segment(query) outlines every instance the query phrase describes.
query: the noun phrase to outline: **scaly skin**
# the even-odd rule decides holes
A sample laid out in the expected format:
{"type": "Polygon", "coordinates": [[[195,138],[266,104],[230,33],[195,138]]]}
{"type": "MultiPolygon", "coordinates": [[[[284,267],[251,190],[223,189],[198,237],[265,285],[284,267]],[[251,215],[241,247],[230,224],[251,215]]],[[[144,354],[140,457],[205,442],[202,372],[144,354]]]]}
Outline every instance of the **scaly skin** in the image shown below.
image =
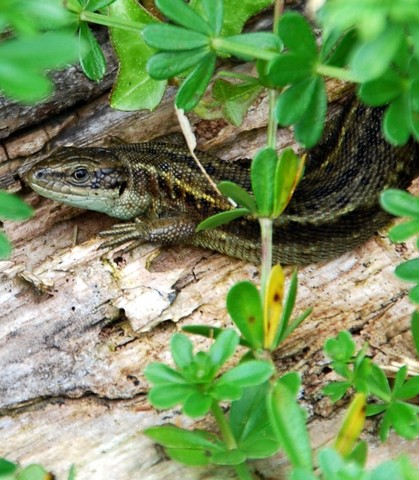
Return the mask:
{"type": "MultiPolygon", "coordinates": [[[[143,143],[121,145],[108,148],[62,148],[56,151],[46,160],[35,165],[26,176],[29,185],[39,194],[70,205],[100,211],[117,218],[132,222],[116,225],[101,235],[114,237],[102,246],[111,247],[130,241],[132,248],[141,243],[152,242],[163,244],[190,244],[204,247],[257,263],[260,256],[260,240],[258,222],[251,218],[238,219],[223,227],[195,233],[195,228],[200,221],[215,213],[233,208],[225,198],[217,196],[185,148],[167,144],[143,143]]],[[[406,188],[417,173],[417,147],[413,142],[401,148],[391,147],[380,135],[381,112],[353,103],[342,112],[341,119],[328,126],[321,144],[310,152],[304,177],[284,214],[274,224],[274,261],[286,264],[305,264],[330,259],[358,245],[389,220],[389,216],[378,207],[378,193],[385,188],[393,187],[406,188]]],[[[231,180],[250,190],[249,160],[242,160],[232,163],[201,153],[199,157],[205,169],[215,182],[231,180]]]]}

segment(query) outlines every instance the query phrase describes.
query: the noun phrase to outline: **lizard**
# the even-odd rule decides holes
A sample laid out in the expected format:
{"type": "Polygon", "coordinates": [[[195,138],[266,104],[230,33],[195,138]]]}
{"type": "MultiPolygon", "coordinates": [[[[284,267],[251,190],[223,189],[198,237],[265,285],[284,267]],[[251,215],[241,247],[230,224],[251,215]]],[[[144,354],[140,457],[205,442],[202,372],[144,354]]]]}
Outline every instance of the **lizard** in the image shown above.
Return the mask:
{"type": "MultiPolygon", "coordinates": [[[[26,175],[26,181],[38,194],[76,207],[99,211],[124,221],[99,235],[112,238],[102,244],[102,248],[111,248],[131,241],[127,251],[142,243],[153,242],[165,245],[176,244],[189,244],[207,248],[255,263],[260,260],[260,237],[257,218],[243,217],[221,227],[195,232],[200,221],[215,213],[231,209],[232,205],[227,199],[216,194],[194,161],[186,147],[164,143],[145,142],[107,147],[60,147],[48,158],[34,165],[26,175]]],[[[340,117],[328,125],[319,145],[308,152],[308,158],[304,175],[284,213],[274,221],[273,244],[273,261],[285,264],[300,265],[329,260],[360,244],[388,222],[391,216],[379,208],[378,193],[385,188],[406,188],[417,174],[417,145],[412,141],[402,147],[393,147],[384,140],[380,128],[383,109],[371,109],[355,101],[344,108],[340,117]]],[[[202,165],[215,182],[226,180],[234,181],[249,191],[251,187],[249,158],[228,162],[202,152],[199,156],[202,165]]]]}

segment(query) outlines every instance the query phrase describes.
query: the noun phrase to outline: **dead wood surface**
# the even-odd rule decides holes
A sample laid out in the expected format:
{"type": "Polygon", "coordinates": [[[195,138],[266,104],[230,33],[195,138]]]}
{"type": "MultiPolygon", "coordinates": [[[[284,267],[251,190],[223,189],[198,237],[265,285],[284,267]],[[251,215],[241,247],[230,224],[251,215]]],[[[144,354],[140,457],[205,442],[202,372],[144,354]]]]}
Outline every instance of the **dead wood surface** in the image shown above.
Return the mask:
{"type": "MultiPolygon", "coordinates": [[[[39,462],[63,480],[72,462],[77,466],[77,479],[155,480],[167,477],[189,479],[229,479],[235,477],[230,469],[186,468],[167,459],[140,431],[148,426],[168,422],[187,427],[194,425],[177,411],[153,412],[146,399],[148,386],[143,376],[144,367],[152,361],[169,361],[169,337],[183,325],[204,323],[219,326],[232,326],[225,310],[225,295],[236,281],[243,279],[258,280],[258,271],[255,266],[208,251],[187,247],[158,248],[147,244],[127,256],[116,252],[104,253],[97,248],[101,241],[96,234],[115,222],[104,215],[77,210],[39,197],[21,184],[16,174],[58,145],[104,145],[114,136],[130,141],[150,140],[178,130],[172,105],[171,89],[156,112],[117,112],[110,109],[105,96],[10,134],[3,142],[4,160],[0,165],[0,184],[21,195],[36,208],[36,216],[24,223],[6,222],[4,228],[15,246],[13,256],[0,264],[0,455],[23,464],[39,462]]],[[[392,246],[382,230],[365,245],[329,263],[299,269],[298,313],[312,304],[314,313],[291,337],[275,356],[279,371],[299,370],[304,378],[303,402],[311,418],[310,431],[314,446],[321,447],[331,441],[339,425],[341,411],[321,395],[320,389],[332,376],[321,349],[325,339],[347,328],[353,333],[359,345],[369,341],[371,356],[386,365],[397,355],[413,355],[409,330],[411,307],[407,299],[407,286],[393,277],[394,266],[415,255],[413,246],[392,246]]],[[[193,118],[201,149],[231,160],[251,156],[265,141],[267,98],[262,98],[250,111],[243,125],[237,129],[221,121],[205,121],[193,118]]],[[[419,465],[417,442],[406,443],[393,436],[382,446],[372,434],[376,424],[371,422],[366,436],[371,442],[371,465],[405,452],[419,465]]],[[[262,478],[283,478],[285,468],[280,454],[271,459],[252,464],[262,478]]],[[[290,145],[292,140],[288,130],[281,130],[278,137],[279,148],[290,145]]],[[[206,419],[193,424],[199,427],[209,426],[206,419]]],[[[196,343],[203,348],[207,343],[199,338],[196,343]]]]}

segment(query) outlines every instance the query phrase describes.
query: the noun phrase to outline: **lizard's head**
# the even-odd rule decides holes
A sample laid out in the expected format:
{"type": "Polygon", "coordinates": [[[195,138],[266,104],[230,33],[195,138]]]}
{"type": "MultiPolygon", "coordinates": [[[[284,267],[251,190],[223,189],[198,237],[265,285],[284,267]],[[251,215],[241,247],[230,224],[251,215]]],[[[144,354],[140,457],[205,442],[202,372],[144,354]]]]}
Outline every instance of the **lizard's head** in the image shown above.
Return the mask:
{"type": "Polygon", "coordinates": [[[56,150],[49,158],[34,165],[24,177],[31,188],[41,195],[76,207],[108,213],[116,199],[121,196],[127,184],[127,174],[122,164],[108,149],[98,148],[87,148],[81,149],[69,147],[65,147],[56,150]]]}

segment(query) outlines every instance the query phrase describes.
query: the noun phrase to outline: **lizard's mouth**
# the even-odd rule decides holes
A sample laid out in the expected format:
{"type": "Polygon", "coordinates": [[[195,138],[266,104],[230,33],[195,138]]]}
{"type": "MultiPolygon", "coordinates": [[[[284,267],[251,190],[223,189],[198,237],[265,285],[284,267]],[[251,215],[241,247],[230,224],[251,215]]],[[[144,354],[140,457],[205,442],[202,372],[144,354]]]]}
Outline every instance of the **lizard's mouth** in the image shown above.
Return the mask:
{"type": "MultiPolygon", "coordinates": [[[[114,202],[119,196],[119,188],[103,188],[99,185],[95,185],[91,180],[79,178],[78,186],[74,181],[70,181],[68,175],[63,172],[56,171],[53,168],[40,165],[35,165],[25,176],[25,180],[34,191],[43,196],[75,207],[103,212],[107,212],[114,202]]],[[[81,167],[75,170],[81,178],[81,167]]],[[[70,178],[74,179],[74,174],[70,178]]]]}

